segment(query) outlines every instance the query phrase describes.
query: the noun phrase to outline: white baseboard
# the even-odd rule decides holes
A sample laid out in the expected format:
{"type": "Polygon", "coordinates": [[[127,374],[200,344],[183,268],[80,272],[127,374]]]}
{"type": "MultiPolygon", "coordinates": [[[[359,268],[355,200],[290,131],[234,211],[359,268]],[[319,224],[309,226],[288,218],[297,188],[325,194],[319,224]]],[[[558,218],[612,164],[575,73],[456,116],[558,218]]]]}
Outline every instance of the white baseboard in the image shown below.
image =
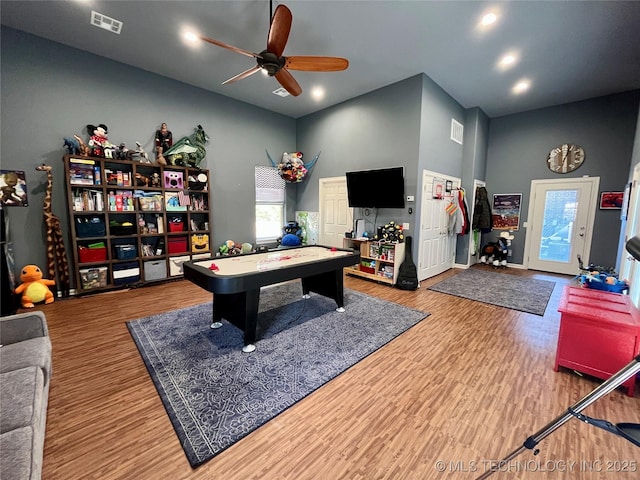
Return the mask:
{"type": "MultiPolygon", "coordinates": [[[[507,266],[509,268],[524,269],[528,269],[522,264],[508,263],[507,266]]],[[[461,264],[455,263],[453,268],[467,269],[471,267],[471,265],[469,264],[461,264]]]]}

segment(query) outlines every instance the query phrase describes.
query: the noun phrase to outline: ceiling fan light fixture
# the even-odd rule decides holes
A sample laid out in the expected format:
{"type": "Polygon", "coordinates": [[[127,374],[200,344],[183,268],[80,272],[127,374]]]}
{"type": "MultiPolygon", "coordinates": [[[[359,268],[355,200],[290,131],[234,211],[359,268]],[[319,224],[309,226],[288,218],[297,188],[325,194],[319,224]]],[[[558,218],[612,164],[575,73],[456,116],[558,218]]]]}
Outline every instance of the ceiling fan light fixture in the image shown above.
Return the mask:
{"type": "Polygon", "coordinates": [[[200,36],[192,31],[184,31],[182,34],[182,39],[183,37],[184,41],[191,45],[195,45],[199,43],[200,37],[200,36]]]}
{"type": "Polygon", "coordinates": [[[296,97],[302,93],[302,88],[288,70],[320,72],[331,72],[345,70],[349,64],[347,59],[335,57],[315,56],[302,56],[284,57],[283,53],[290,33],[292,18],[291,11],[283,4],[279,4],[272,16],[267,39],[267,48],[259,53],[248,51],[212,38],[201,36],[200,40],[255,59],[257,65],[223,82],[224,85],[236,82],[261,71],[269,76],[274,77],[290,95],[296,97]]]}
{"type": "Polygon", "coordinates": [[[272,53],[265,50],[260,53],[260,57],[256,59],[259,67],[266,71],[269,76],[274,76],[279,70],[283,68],[286,60],[285,57],[279,57],[272,53]]]}

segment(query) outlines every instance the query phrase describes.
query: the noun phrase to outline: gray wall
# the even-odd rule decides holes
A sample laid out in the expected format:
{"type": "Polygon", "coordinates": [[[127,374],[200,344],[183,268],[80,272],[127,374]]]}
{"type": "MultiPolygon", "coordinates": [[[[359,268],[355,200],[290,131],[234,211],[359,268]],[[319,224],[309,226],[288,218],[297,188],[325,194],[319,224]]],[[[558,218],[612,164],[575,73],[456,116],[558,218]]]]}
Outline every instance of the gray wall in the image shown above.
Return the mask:
{"type": "Polygon", "coordinates": [[[52,42],[2,26],[1,137],[2,169],[21,170],[26,172],[29,208],[11,207],[6,209],[11,222],[11,238],[14,244],[16,269],[32,262],[46,268],[46,258],[42,206],[46,176],[34,170],[37,165],[45,163],[54,166],[53,212],[61,219],[64,236],[69,236],[63,162],[63,138],[76,133],[87,139],[86,125],[104,123],[109,127],[109,140],[113,143],[125,142],[131,148],[138,140],[149,153],[153,151],[153,136],[160,123],[167,122],[175,140],[191,133],[197,124],[201,124],[210,137],[206,159],[201,166],[210,170],[211,179],[212,233],[214,247],[229,239],[241,242],[255,242],[254,221],[255,214],[254,165],[270,165],[265,153],[265,147],[272,154],[296,149],[295,120],[266,110],[52,42]]]}
{"type": "MultiPolygon", "coordinates": [[[[472,221],[474,180],[485,180],[488,141],[489,119],[481,109],[477,107],[465,111],[463,142],[464,146],[462,172],[462,186],[466,193],[467,204],[470,224],[472,221]]],[[[465,265],[470,264],[469,235],[458,236],[455,263],[465,265]]]]}
{"type": "MultiPolygon", "coordinates": [[[[419,185],[421,183],[423,170],[428,170],[463,179],[464,147],[465,139],[463,139],[463,146],[451,140],[451,125],[453,119],[465,126],[465,111],[462,106],[430,78],[422,74],[422,89],[420,125],[420,141],[418,169],[416,173],[419,185]]],[[[422,191],[421,189],[416,196],[416,213],[414,221],[415,227],[413,231],[417,243],[419,239],[418,221],[421,217],[422,191]]],[[[418,265],[419,247],[413,249],[414,262],[418,265]]],[[[468,235],[458,237],[457,243],[463,245],[468,235]]]]}
{"type": "Polygon", "coordinates": [[[452,118],[464,125],[465,119],[465,109],[426,75],[421,75],[422,81],[422,97],[421,102],[422,106],[420,132],[420,145],[418,169],[418,174],[421,178],[423,169],[429,170],[456,177],[462,177],[463,152],[463,146],[451,140],[451,122],[452,118]]]}
{"type": "MultiPolygon", "coordinates": [[[[497,193],[523,193],[521,225],[527,219],[531,179],[591,177],[600,177],[600,191],[622,191],[628,178],[637,121],[640,90],[491,119],[489,133],[486,178],[489,195],[497,193]],[[548,170],[546,161],[549,150],[563,143],[576,143],[584,148],[586,155],[584,164],[574,172],[564,175],[555,174],[548,170]]],[[[594,263],[607,266],[615,266],[620,228],[620,212],[615,210],[598,210],[595,217],[593,241],[589,260],[594,263]]],[[[509,262],[523,264],[525,232],[521,227],[512,243],[513,255],[509,262]]],[[[492,234],[483,237],[483,244],[496,234],[492,234]]]]}
{"type": "MultiPolygon", "coordinates": [[[[299,119],[297,123],[297,142],[299,150],[304,152],[309,159],[319,151],[323,151],[306,182],[297,185],[298,191],[298,210],[318,211],[319,178],[344,176],[345,172],[399,166],[405,166],[405,195],[416,195],[416,174],[418,163],[418,148],[420,120],[421,76],[416,76],[299,119]]],[[[413,226],[416,214],[408,214],[408,207],[415,209],[415,204],[407,204],[405,209],[379,209],[376,224],[380,225],[392,220],[398,223],[408,222],[413,226]]],[[[366,230],[374,232],[374,211],[366,219],[366,230]]],[[[354,218],[364,218],[365,209],[355,209],[354,218]]]]}
{"type": "MultiPolygon", "coordinates": [[[[87,139],[87,123],[106,123],[110,128],[110,141],[133,146],[137,139],[150,152],[154,133],[159,123],[167,121],[176,138],[190,134],[195,126],[201,123],[211,138],[203,168],[210,168],[213,241],[214,246],[228,239],[245,242],[254,240],[254,165],[269,165],[265,148],[275,157],[286,151],[301,150],[307,162],[319,151],[323,152],[305,183],[287,185],[288,219],[292,219],[294,210],[318,211],[318,178],[342,176],[346,171],[404,165],[406,194],[416,196],[416,202],[401,209],[380,209],[377,225],[393,220],[412,224],[409,233],[415,237],[421,196],[417,188],[423,168],[461,177],[465,188],[470,189],[474,178],[487,180],[489,193],[523,192],[523,222],[527,212],[531,179],[558,177],[546,168],[546,155],[551,148],[566,141],[583,145],[587,154],[586,164],[569,176],[601,176],[601,190],[621,190],[629,175],[634,141],[633,164],[640,162],[640,135],[637,131],[639,91],[569,104],[489,120],[480,109],[465,110],[426,75],[421,74],[300,119],[296,120],[30,35],[2,27],[2,55],[1,168],[26,171],[30,207],[8,207],[17,267],[30,263],[45,264],[44,231],[42,212],[45,176],[33,169],[43,162],[54,166],[53,212],[61,218],[64,235],[68,234],[66,196],[62,174],[63,138],[77,132],[87,139]],[[464,149],[449,139],[451,117],[465,124],[464,149]]],[[[597,211],[591,262],[614,264],[621,221],[616,211],[597,211]]],[[[521,230],[514,241],[512,263],[522,263],[525,233],[521,230]]],[[[373,231],[373,213],[368,219],[367,228],[373,231]]],[[[457,262],[466,263],[463,249],[457,262]]],[[[467,237],[460,239],[466,249],[467,237]]]]}
{"type": "MultiPolygon", "coordinates": [[[[299,149],[311,155],[322,149],[322,154],[308,181],[298,186],[298,209],[318,211],[318,178],[343,176],[346,171],[405,166],[405,195],[414,195],[415,202],[406,204],[404,209],[381,209],[366,216],[364,209],[356,209],[354,218],[365,218],[368,232],[375,232],[375,227],[392,220],[398,223],[409,223],[410,227],[407,233],[417,241],[421,193],[418,189],[424,169],[433,170],[462,178],[463,147],[450,140],[451,118],[465,123],[465,111],[453,98],[423,73],[300,119],[297,123],[297,137],[299,149]]],[[[413,259],[417,262],[417,248],[413,248],[413,259]]]]}

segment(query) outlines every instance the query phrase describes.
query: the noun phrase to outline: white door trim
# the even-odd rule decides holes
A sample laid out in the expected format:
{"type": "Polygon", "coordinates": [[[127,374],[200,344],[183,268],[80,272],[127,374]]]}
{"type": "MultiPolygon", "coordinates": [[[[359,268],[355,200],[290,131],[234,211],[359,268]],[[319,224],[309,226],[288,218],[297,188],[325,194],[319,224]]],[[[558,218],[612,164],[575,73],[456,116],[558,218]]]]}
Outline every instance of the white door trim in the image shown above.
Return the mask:
{"type": "MultiPolygon", "coordinates": [[[[478,263],[479,256],[477,251],[475,256],[470,255],[473,250],[473,236],[474,236],[472,227],[476,196],[476,192],[478,187],[486,187],[486,181],[474,179],[473,184],[473,191],[471,197],[471,204],[466,204],[470,211],[469,214],[470,229],[469,227],[469,237],[468,252],[469,252],[466,264],[468,267],[478,263]]],[[[481,233],[480,236],[480,243],[477,250],[481,250],[481,233]]]]}
{"type": "Polygon", "coordinates": [[[529,196],[529,206],[527,220],[523,225],[526,229],[523,265],[527,270],[529,266],[530,251],[532,242],[530,234],[529,222],[533,221],[535,204],[534,191],[536,186],[547,184],[556,184],[579,183],[590,182],[592,186],[591,196],[587,222],[589,227],[587,228],[585,233],[583,262],[588,265],[589,261],[588,255],[591,249],[594,221],[598,203],[599,183],[600,177],[577,177],[577,178],[532,180],[529,196]]]}
{"type": "MultiPolygon", "coordinates": [[[[340,177],[328,177],[319,179],[319,190],[318,194],[319,210],[319,228],[318,241],[320,245],[326,245],[325,228],[325,219],[326,213],[323,207],[324,203],[324,194],[327,185],[333,183],[343,183],[346,190],[346,176],[342,176],[340,177]]],[[[347,217],[348,225],[353,226],[353,208],[347,208],[347,217]]]]}
{"type": "Polygon", "coordinates": [[[444,186],[444,181],[451,180],[453,189],[459,189],[462,179],[429,170],[423,170],[421,181],[421,194],[420,221],[418,227],[418,263],[417,268],[419,281],[429,278],[454,267],[457,238],[457,234],[450,235],[448,231],[448,221],[449,215],[444,211],[449,197],[437,200],[433,196],[433,189],[434,179],[440,180],[444,186]]]}
{"type": "Polygon", "coordinates": [[[640,307],[640,262],[634,260],[632,256],[626,251],[626,242],[631,238],[640,234],[640,162],[633,169],[631,193],[629,200],[625,232],[624,231],[623,251],[621,255],[621,264],[619,269],[620,279],[628,279],[631,287],[628,294],[636,307],[640,307]]]}

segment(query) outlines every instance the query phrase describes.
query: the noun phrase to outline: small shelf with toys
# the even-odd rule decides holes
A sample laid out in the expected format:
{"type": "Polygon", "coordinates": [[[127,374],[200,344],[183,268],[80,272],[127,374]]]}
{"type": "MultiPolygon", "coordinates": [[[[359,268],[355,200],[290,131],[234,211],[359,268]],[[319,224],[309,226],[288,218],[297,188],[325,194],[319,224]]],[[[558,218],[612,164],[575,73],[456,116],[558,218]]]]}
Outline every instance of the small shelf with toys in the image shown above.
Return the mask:
{"type": "Polygon", "coordinates": [[[360,239],[354,238],[343,238],[343,244],[344,248],[359,249],[361,259],[360,264],[344,269],[347,274],[361,277],[392,285],[396,284],[400,267],[405,255],[405,247],[402,227],[391,222],[379,228],[373,240],[365,238],[360,239]]]}
{"type": "Polygon", "coordinates": [[[64,162],[73,256],[73,273],[76,290],[79,295],[178,278],[182,275],[182,263],[192,259],[207,258],[212,255],[209,207],[209,171],[193,167],[144,163],[133,160],[76,155],[65,155],[64,162]]]}

